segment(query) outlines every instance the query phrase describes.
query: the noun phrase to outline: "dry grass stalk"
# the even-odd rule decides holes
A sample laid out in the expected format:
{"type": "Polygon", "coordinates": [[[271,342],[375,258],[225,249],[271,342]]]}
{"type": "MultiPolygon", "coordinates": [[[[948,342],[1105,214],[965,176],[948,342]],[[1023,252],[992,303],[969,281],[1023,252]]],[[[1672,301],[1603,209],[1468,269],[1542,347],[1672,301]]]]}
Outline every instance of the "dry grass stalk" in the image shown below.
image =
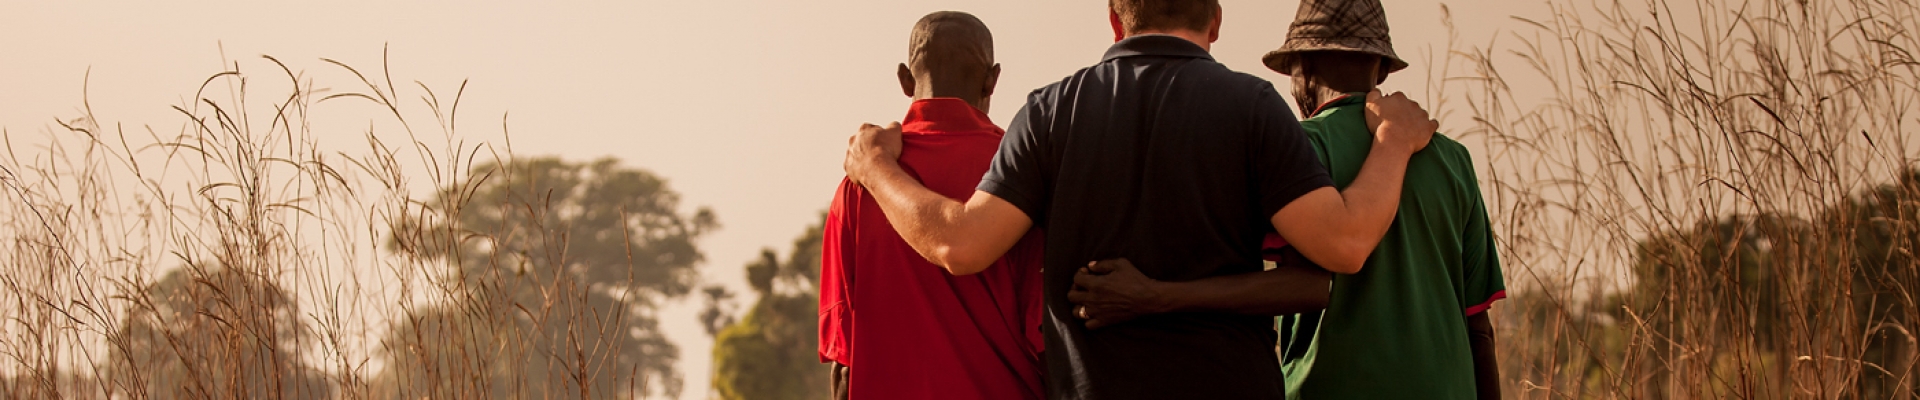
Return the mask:
{"type": "MultiPolygon", "coordinates": [[[[559,212],[533,202],[474,204],[471,190],[515,178],[518,162],[490,145],[465,143],[456,124],[464,83],[448,98],[421,83],[397,87],[383,67],[372,73],[329,59],[320,75],[344,77],[333,91],[316,85],[314,76],[267,56],[210,76],[193,96],[174,108],[183,122],[177,132],[102,124],[88,107],[40,140],[18,139],[9,131],[0,163],[0,239],[7,241],[0,262],[0,396],[25,399],[158,398],[262,399],[511,398],[635,398],[678,394],[678,379],[670,366],[675,349],[663,339],[642,342],[649,357],[666,357],[667,369],[625,369],[633,360],[614,360],[634,324],[653,324],[647,297],[615,279],[585,283],[567,274],[524,278],[504,262],[462,269],[464,253],[438,257],[407,251],[410,245],[468,243],[481,238],[526,237],[546,245],[547,253],[516,254],[518,267],[569,265],[567,230],[537,225],[486,230],[444,224],[476,209],[505,209],[532,214],[559,212]],[[363,120],[365,145],[355,149],[320,143],[318,131],[342,120],[363,120]],[[547,374],[502,373],[535,364],[546,366],[547,374]],[[401,335],[380,336],[387,325],[412,327],[401,335]],[[424,189],[447,188],[424,200],[411,195],[424,189]],[[617,304],[586,304],[604,298],[620,299],[617,304]],[[515,329],[527,324],[557,329],[515,329]],[[477,272],[496,279],[468,279],[477,272]]],[[[681,235],[696,235],[712,226],[711,215],[704,214],[684,226],[681,235]]],[[[698,250],[687,249],[676,262],[698,263],[698,250]]]]}
{"type": "Polygon", "coordinates": [[[1553,0],[1554,14],[1542,19],[1517,19],[1527,27],[1482,48],[1452,53],[1448,60],[1473,71],[1444,82],[1445,95],[1472,119],[1464,136],[1484,142],[1485,182],[1500,228],[1509,281],[1519,295],[1498,310],[1507,391],[1529,398],[1913,398],[1916,307],[1912,292],[1920,286],[1912,251],[1920,236],[1911,133],[1920,77],[1911,49],[1920,49],[1916,4],[1909,0],[1599,1],[1594,3],[1553,0]]]}

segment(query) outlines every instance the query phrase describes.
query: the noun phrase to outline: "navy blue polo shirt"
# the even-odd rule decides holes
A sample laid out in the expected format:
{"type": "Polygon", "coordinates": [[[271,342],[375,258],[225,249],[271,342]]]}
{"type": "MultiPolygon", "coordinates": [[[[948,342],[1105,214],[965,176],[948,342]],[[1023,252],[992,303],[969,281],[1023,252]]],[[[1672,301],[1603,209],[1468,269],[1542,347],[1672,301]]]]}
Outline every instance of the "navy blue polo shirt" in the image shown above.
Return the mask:
{"type": "Polygon", "coordinates": [[[1072,314],[1068,296],[1075,271],[1093,260],[1127,257],[1147,276],[1168,282],[1262,271],[1261,245],[1272,215],[1299,196],[1333,184],[1291,110],[1269,81],[1227,69],[1194,42],[1168,35],[1142,35],[1124,39],[1111,47],[1101,62],[1033,92],[1010,125],[991,166],[978,188],[1018,206],[1046,233],[1044,280],[1046,350],[1050,397],[1057,399],[1282,399],[1284,382],[1274,350],[1276,335],[1271,317],[1215,313],[1172,313],[1149,316],[1093,331],[1072,314]]]}

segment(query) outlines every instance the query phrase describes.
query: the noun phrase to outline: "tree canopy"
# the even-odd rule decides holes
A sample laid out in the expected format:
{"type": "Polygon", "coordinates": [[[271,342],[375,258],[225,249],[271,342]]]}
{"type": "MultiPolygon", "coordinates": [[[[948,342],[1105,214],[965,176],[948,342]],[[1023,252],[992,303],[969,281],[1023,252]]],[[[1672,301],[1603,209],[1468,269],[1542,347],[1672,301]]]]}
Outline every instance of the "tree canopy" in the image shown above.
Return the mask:
{"type": "Polygon", "coordinates": [[[694,241],[718,227],[712,212],[704,208],[683,213],[678,195],[662,179],[646,171],[622,167],[613,158],[578,164],[555,158],[535,158],[475,167],[472,182],[445,186],[418,214],[397,225],[389,247],[400,254],[442,262],[449,267],[437,287],[447,300],[435,307],[410,311],[383,342],[388,368],[374,383],[383,397],[492,398],[524,396],[595,399],[677,396],[682,386],[675,366],[679,351],[660,331],[656,312],[661,301],[690,293],[698,278],[695,266],[704,259],[694,241]]]}
{"type": "Polygon", "coordinates": [[[714,353],[715,376],[712,385],[722,399],[742,400],[818,399],[827,397],[828,375],[817,357],[819,272],[822,236],[821,224],[809,227],[793,244],[793,250],[784,263],[772,249],[764,249],[759,258],[745,267],[750,285],[759,298],[741,321],[721,330],[715,340],[714,353]]]}
{"type": "MultiPolygon", "coordinates": [[[[1772,214],[1723,216],[1703,219],[1685,228],[1651,234],[1633,246],[1632,283],[1625,291],[1596,295],[1581,308],[1565,300],[1524,294],[1516,296],[1508,316],[1535,326],[1527,331],[1544,332],[1551,321],[1584,329],[1562,334],[1582,336],[1584,340],[1551,340],[1553,359],[1508,365],[1511,375],[1544,380],[1547,374],[1575,382],[1601,382],[1610,372],[1602,363],[1613,362],[1644,372],[1649,381],[1636,383],[1637,393],[1652,397],[1678,392],[1710,389],[1695,382],[1702,377],[1672,372],[1677,363],[1702,363],[1722,377],[1741,371],[1763,377],[1753,391],[1781,393],[1797,382],[1820,381],[1809,374],[1858,373],[1842,390],[1866,398],[1906,397],[1915,394],[1908,377],[1916,363],[1915,333],[1906,328],[1918,320],[1913,298],[1903,290],[1920,284],[1920,265],[1912,252],[1920,243],[1920,171],[1910,171],[1894,183],[1877,186],[1810,216],[1772,214]],[[1838,367],[1785,351],[1818,343],[1848,357],[1838,367]],[[1623,334],[1650,335],[1660,339],[1655,344],[1635,346],[1623,334]],[[1577,349],[1576,343],[1601,344],[1577,349]]],[[[1547,346],[1545,341],[1520,341],[1525,346],[1547,346]]]]}
{"type": "Polygon", "coordinates": [[[130,298],[132,304],[118,331],[110,339],[112,345],[107,370],[113,387],[110,392],[124,393],[132,398],[303,399],[327,399],[332,390],[326,374],[303,363],[300,348],[310,334],[292,298],[284,290],[265,277],[230,268],[190,266],[172,271],[144,288],[142,295],[130,298]]]}

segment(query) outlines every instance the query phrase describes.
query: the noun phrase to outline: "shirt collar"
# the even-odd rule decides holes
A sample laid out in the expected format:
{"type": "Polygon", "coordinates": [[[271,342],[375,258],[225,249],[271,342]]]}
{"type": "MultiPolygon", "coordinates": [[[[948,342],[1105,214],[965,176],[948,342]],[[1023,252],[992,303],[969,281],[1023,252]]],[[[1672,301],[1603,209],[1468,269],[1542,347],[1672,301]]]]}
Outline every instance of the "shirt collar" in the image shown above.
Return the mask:
{"type": "Polygon", "coordinates": [[[1340,107],[1357,104],[1363,104],[1366,100],[1366,93],[1348,93],[1319,105],[1312,113],[1306,114],[1310,117],[1317,116],[1326,111],[1340,107]]]}
{"type": "Polygon", "coordinates": [[[1102,62],[1111,61],[1118,58],[1137,56],[1165,56],[1199,58],[1213,61],[1212,56],[1203,48],[1186,39],[1171,35],[1157,34],[1144,34],[1126,38],[1116,43],[1105,53],[1102,62]]]}
{"type": "Polygon", "coordinates": [[[929,98],[914,101],[910,107],[908,115],[903,119],[902,132],[924,133],[1000,131],[987,115],[966,102],[956,98],[929,98]]]}

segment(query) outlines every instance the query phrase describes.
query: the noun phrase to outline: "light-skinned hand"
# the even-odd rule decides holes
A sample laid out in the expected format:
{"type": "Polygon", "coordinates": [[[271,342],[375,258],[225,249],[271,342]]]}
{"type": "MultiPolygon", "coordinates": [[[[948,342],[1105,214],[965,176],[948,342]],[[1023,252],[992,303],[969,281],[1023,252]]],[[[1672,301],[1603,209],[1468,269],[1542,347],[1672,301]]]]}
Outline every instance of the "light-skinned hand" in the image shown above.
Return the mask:
{"type": "Polygon", "coordinates": [[[871,124],[863,124],[856,135],[849,138],[849,145],[843,165],[848,178],[856,183],[864,184],[874,169],[886,164],[897,163],[901,150],[901,125],[897,121],[884,127],[871,124]]]}
{"type": "Polygon", "coordinates": [[[1425,148],[1430,142],[1433,134],[1438,130],[1438,122],[1430,118],[1428,112],[1419,104],[1400,92],[1385,96],[1377,89],[1368,94],[1366,109],[1366,118],[1369,129],[1375,134],[1375,144],[1390,146],[1407,151],[1410,154],[1425,148]]]}

